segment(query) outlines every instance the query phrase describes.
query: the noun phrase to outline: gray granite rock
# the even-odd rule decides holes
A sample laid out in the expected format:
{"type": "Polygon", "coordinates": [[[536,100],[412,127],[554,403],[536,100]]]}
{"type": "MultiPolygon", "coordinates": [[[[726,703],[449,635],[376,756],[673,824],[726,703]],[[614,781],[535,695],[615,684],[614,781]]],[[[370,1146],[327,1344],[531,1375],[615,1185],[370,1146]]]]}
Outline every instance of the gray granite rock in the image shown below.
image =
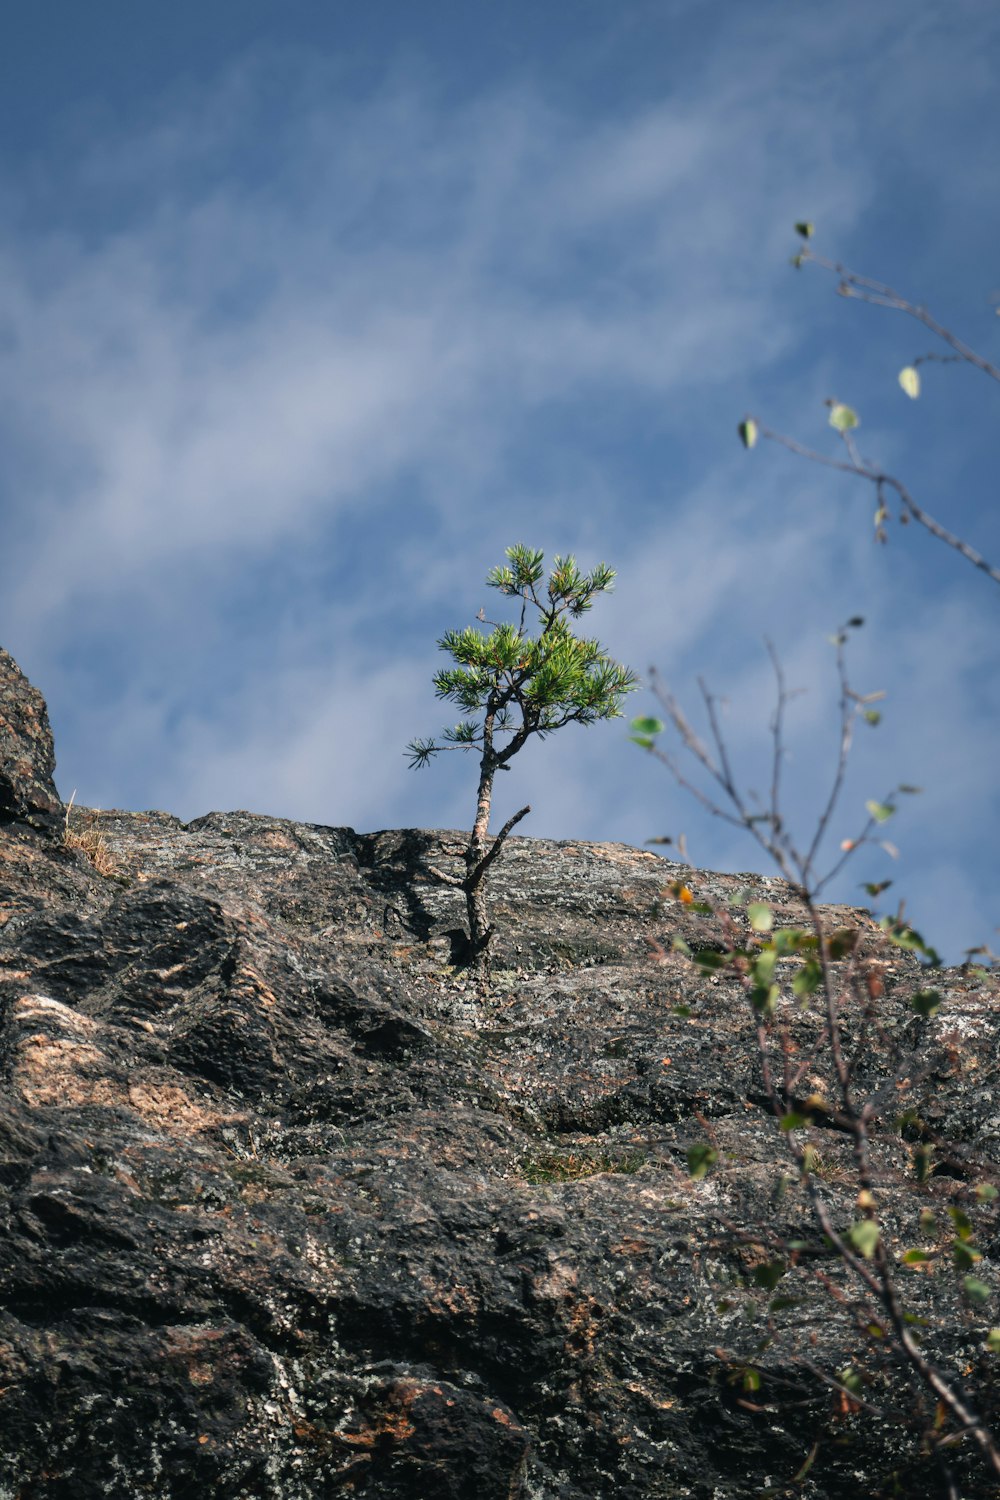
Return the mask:
{"type": "Polygon", "coordinates": [[[55,766],[53,741],[44,699],[27,679],[11,656],[0,647],[0,826],[14,822],[23,822],[40,829],[53,830],[58,826],[63,810],[53,779],[55,766]]]}

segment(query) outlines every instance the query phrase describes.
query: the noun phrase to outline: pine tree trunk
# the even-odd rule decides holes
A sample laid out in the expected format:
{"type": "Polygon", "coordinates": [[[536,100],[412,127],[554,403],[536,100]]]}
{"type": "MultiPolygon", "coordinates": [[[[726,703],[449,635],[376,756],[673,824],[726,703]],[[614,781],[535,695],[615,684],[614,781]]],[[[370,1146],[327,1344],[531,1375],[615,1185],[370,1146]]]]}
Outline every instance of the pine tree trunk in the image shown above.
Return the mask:
{"type": "Polygon", "coordinates": [[[492,754],[484,755],[481,766],[476,819],[465,857],[467,869],[464,886],[466,896],[471,948],[471,963],[474,968],[484,971],[488,966],[488,947],[492,931],[489,921],[486,891],[485,871],[482,866],[487,851],[488,833],[495,768],[492,754]]]}
{"type": "Polygon", "coordinates": [[[466,887],[466,897],[471,946],[471,965],[474,969],[485,972],[488,968],[488,952],[492,929],[489,924],[485,885],[484,881],[480,880],[474,884],[466,887]]]}

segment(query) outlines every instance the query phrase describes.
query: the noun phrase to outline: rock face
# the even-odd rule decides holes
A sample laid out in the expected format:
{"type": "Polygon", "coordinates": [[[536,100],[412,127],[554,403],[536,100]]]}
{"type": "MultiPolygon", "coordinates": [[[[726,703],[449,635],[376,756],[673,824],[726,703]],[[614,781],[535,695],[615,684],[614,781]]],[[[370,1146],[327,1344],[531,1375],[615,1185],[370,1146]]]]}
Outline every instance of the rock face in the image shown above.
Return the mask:
{"type": "Polygon", "coordinates": [[[32,686],[10,655],[0,647],[0,827],[15,822],[24,822],[38,829],[53,829],[64,812],[53,781],[55,759],[46,706],[41,694],[32,686]]]}
{"type": "MultiPolygon", "coordinates": [[[[697,972],[668,940],[718,941],[714,918],[662,901],[668,865],[634,848],[514,839],[495,869],[493,908],[500,936],[492,978],[479,987],[456,966],[463,898],[428,874],[453,836],[411,830],[370,834],[231,812],[183,824],[164,813],[91,814],[108,873],[27,826],[53,809],[44,705],[4,658],[3,797],[20,822],[0,831],[0,1497],[40,1500],[153,1497],[547,1500],[946,1495],[945,1479],[906,1425],[921,1400],[854,1328],[839,1262],[819,1236],[764,1098],[752,1028],[736,979],[697,972]],[[759,1269],[775,1262],[774,1235],[799,1241],[775,1293],[759,1269]],[[823,1381],[852,1361],[864,1380],[860,1406],[823,1381]],[[707,1140],[720,1156],[704,1179],[688,1176],[687,1150],[707,1140]]],[[[888,949],[865,914],[839,910],[830,919],[856,925],[881,977],[878,1013],[849,1032],[860,1086],[883,1101],[875,1145],[883,1232],[894,1245],[919,1242],[918,1212],[974,1195],[966,1147],[995,1159],[1000,1136],[995,981],[957,970],[938,980],[948,1003],[928,1022],[908,1005],[921,977],[910,954],[888,949]],[[919,1183],[912,1156],[932,1127],[958,1145],[919,1183]],[[893,1126],[901,1107],[913,1111],[908,1135],[893,1126]]],[[[906,1282],[907,1309],[926,1319],[926,1349],[997,1419],[983,1330],[997,1317],[969,1311],[946,1267],[906,1282]]],[[[837,1222],[850,1223],[857,1186],[844,1133],[820,1119],[810,1132],[837,1222]]],[[[685,872],[689,885],[719,901],[745,886],[790,919],[796,903],[780,882],[685,872]]],[[[968,1443],[950,1452],[962,1495],[993,1493],[968,1443]]],[[[989,1283],[997,1218],[989,1203],[976,1210],[977,1274],[989,1283]]]]}

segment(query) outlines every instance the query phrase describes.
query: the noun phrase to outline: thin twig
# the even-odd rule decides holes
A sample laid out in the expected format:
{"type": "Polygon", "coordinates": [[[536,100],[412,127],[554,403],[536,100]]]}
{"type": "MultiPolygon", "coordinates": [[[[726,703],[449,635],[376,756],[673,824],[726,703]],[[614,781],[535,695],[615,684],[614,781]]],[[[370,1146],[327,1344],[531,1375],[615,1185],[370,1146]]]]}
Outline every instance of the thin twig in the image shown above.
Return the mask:
{"type": "Polygon", "coordinates": [[[804,262],[810,262],[838,276],[842,287],[851,289],[847,295],[868,303],[904,313],[922,324],[956,352],[958,358],[980,370],[990,378],[1000,382],[1000,368],[979,354],[936,320],[925,308],[909,301],[886,284],[854,272],[841,263],[827,258],[806,247],[801,253],[804,262]]]}
{"type": "Polygon", "coordinates": [[[902,482],[874,465],[840,460],[810,448],[787,436],[758,424],[759,433],[762,438],[775,443],[800,456],[826,467],[862,478],[875,485],[878,491],[888,487],[896,494],[906,513],[938,539],[955,550],[974,566],[985,573],[995,582],[1000,584],[1000,570],[992,565],[976,550],[941,524],[918,504],[902,482]]]}
{"type": "Polygon", "coordinates": [[[498,855],[506,838],[515,826],[532,811],[530,805],[526,805],[508,819],[496,836],[490,849],[475,867],[474,876],[476,880],[480,880],[492,862],[498,855]]]}
{"type": "Polygon", "coordinates": [[[829,825],[842,789],[852,742],[855,715],[854,706],[849,696],[844,650],[845,637],[842,630],[837,636],[836,661],[840,693],[840,727],[837,762],[834,777],[827,800],[818,820],[814,836],[802,865],[802,884],[808,886],[818,851],[829,825]]]}

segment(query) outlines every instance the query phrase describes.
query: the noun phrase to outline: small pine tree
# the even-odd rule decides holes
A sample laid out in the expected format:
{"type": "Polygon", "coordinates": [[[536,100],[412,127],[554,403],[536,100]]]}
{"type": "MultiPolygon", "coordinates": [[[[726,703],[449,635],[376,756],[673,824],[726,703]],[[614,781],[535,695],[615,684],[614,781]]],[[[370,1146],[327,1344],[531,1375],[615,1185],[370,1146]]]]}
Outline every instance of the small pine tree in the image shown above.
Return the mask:
{"type": "Polygon", "coordinates": [[[589,574],[580,573],[573,556],[555,558],[546,586],[542,586],[544,554],[519,545],[507,549],[508,564],[490,570],[486,584],[521,602],[518,624],[488,622],[482,609],[477,618],[493,627],[489,636],[474,627],[448,631],[438,644],[454,658],[455,666],[434,674],[436,696],[456,702],[464,712],[477,715],[444,732],[442,742],[415,739],[407,748],[412,768],[422,766],[443,750],[479,751],[480,765],[475,823],[464,855],[467,873],[461,878],[433,871],[444,882],[461,887],[466,896],[472,966],[486,968],[491,935],[486,894],[487,874],[512,829],[532,810],[527,805],[509,818],[491,843],[489,828],[494,779],[534,735],[540,739],[572,722],[587,724],[621,715],[620,702],[639,682],[633,671],[611,659],[599,642],[575,637],[568,622],[588,612],[596,595],[612,591],[615,572],[601,563],[589,574]],[[541,628],[535,637],[526,631],[526,621],[534,610],[541,628]]]}

